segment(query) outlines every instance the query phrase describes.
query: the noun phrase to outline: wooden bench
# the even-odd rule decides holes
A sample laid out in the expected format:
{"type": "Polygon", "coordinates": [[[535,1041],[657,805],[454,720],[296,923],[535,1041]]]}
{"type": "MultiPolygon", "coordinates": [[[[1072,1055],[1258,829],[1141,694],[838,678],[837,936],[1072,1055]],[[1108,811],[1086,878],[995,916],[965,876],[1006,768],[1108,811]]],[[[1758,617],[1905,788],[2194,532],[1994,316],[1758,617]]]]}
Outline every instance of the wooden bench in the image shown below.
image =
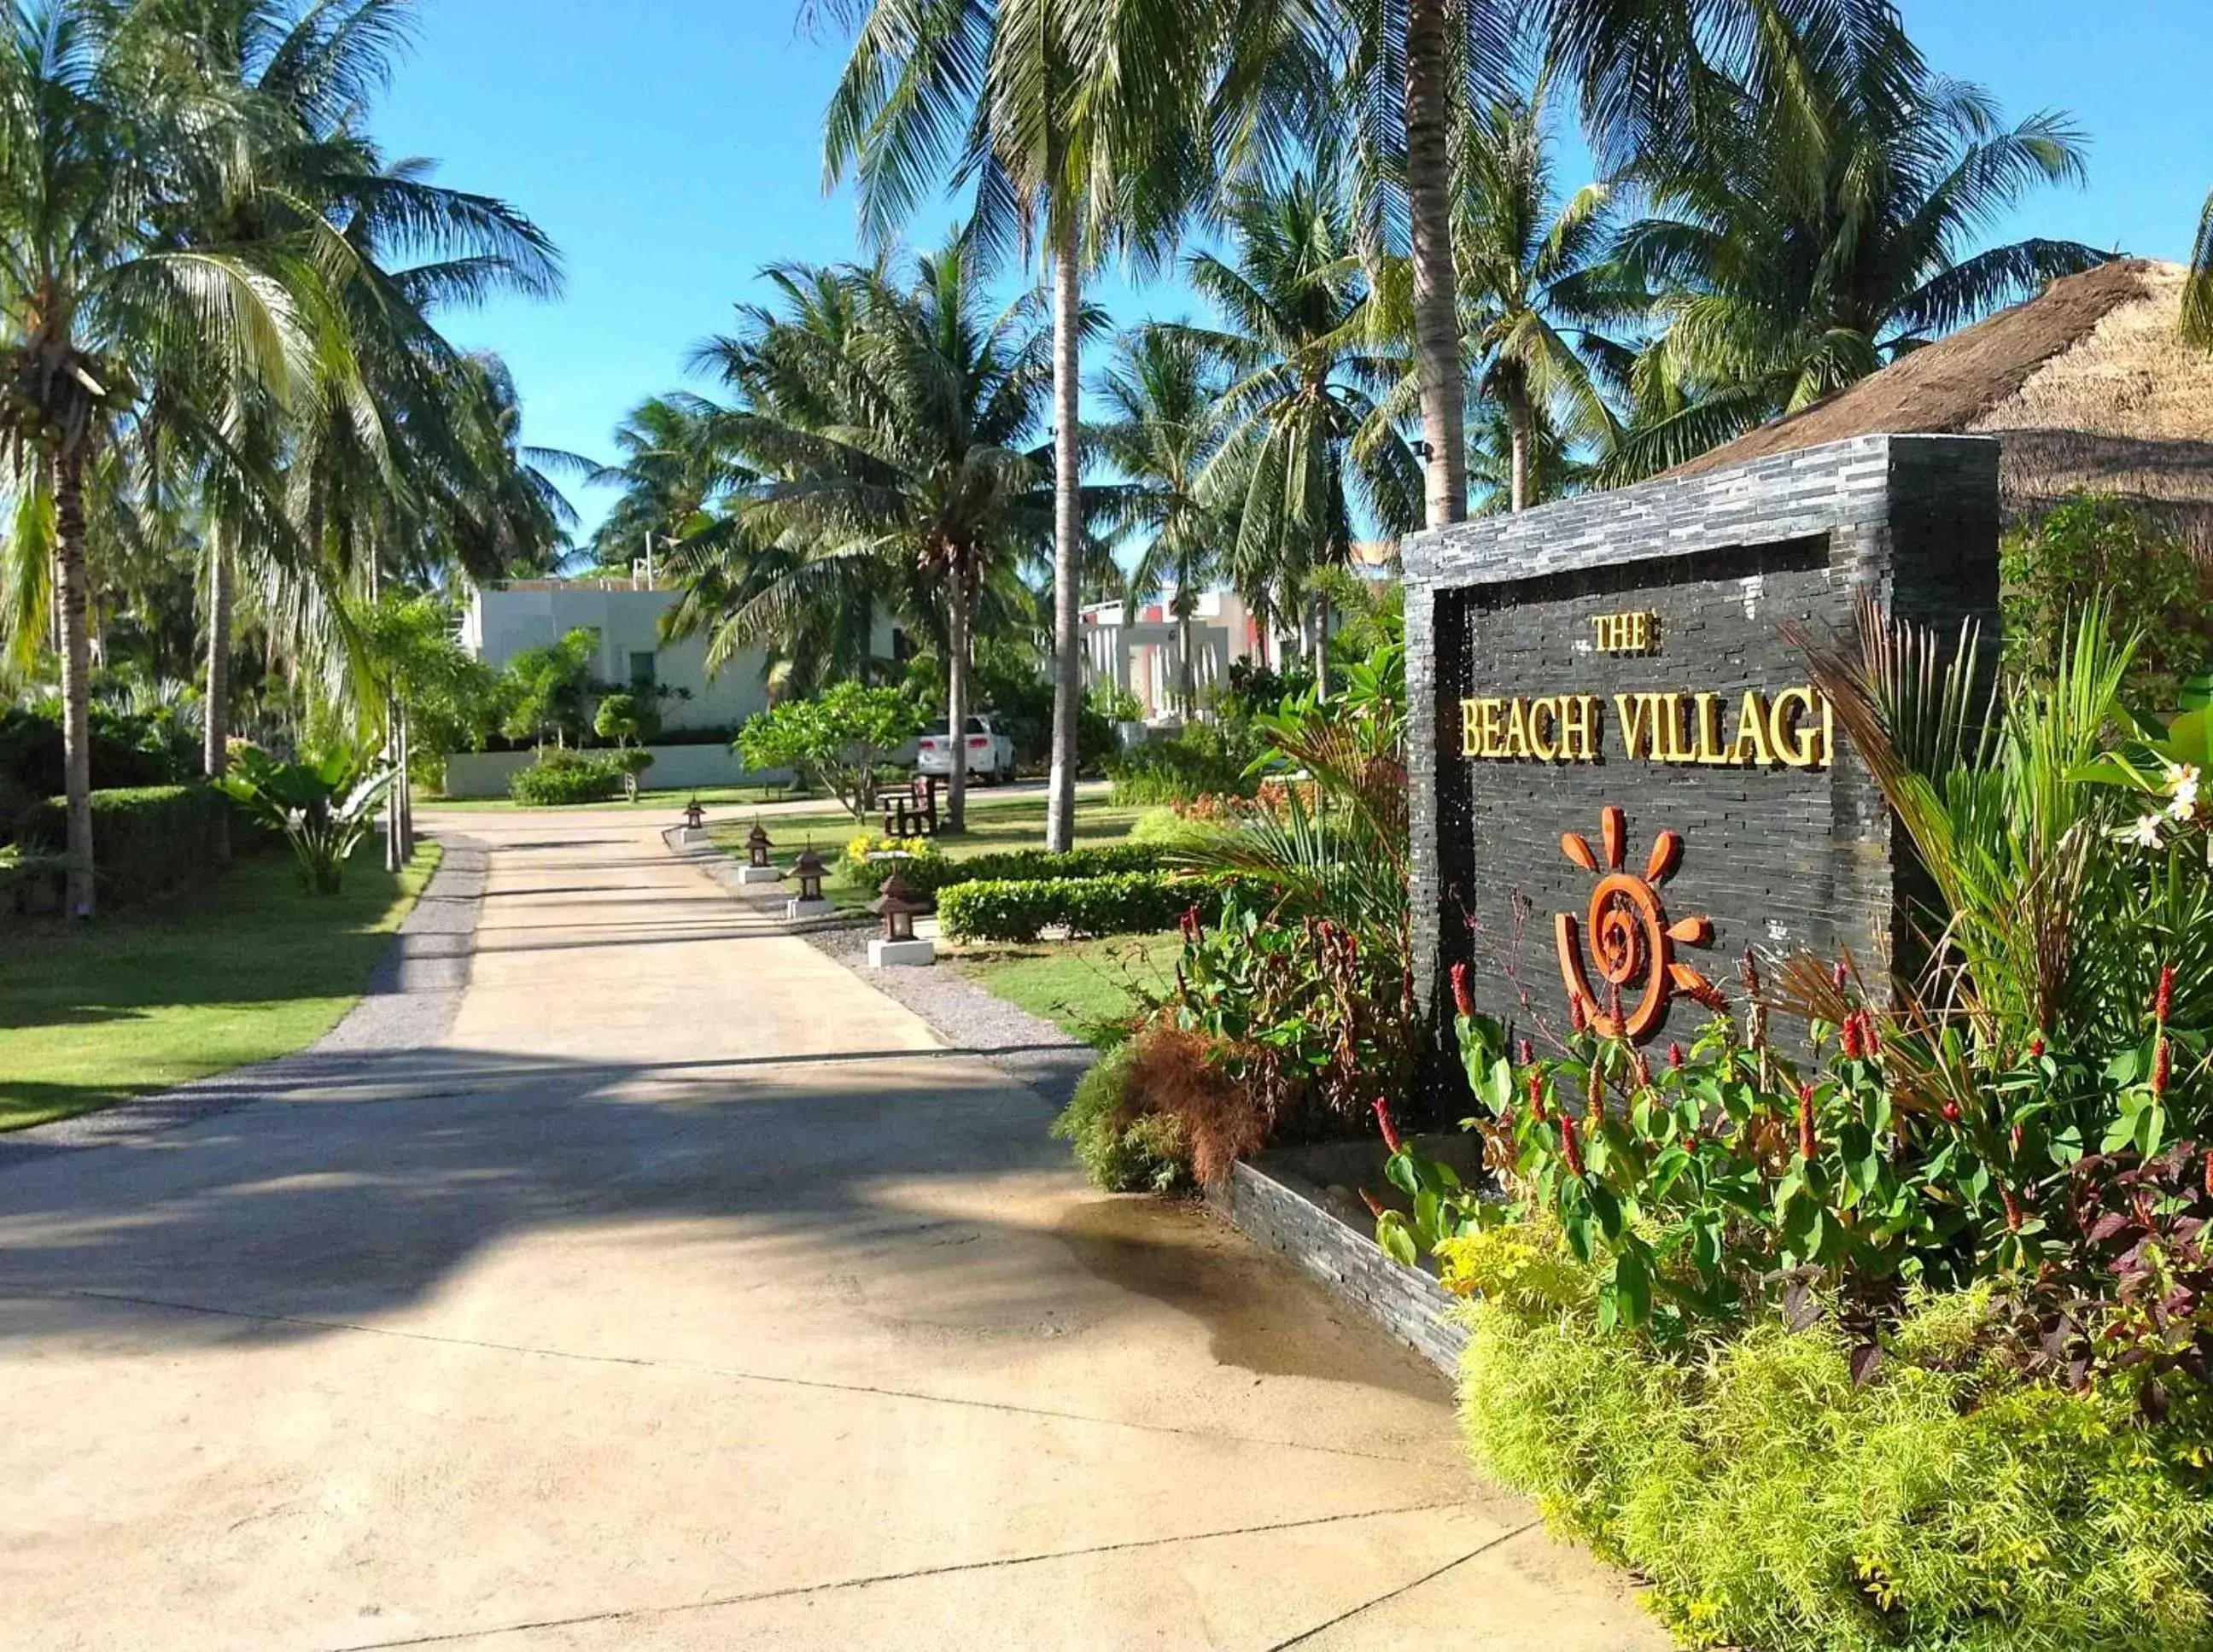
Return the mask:
{"type": "Polygon", "coordinates": [[[938,800],[938,783],[935,777],[918,776],[903,793],[895,794],[884,806],[883,835],[899,839],[936,834],[942,825],[938,800]]]}

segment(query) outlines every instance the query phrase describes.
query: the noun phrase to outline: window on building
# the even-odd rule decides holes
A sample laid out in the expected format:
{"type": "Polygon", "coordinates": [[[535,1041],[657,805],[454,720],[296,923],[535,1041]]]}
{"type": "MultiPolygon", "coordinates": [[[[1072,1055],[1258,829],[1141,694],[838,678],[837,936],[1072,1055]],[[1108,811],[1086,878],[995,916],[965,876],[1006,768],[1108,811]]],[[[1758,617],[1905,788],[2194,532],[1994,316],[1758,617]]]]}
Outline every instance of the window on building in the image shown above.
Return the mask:
{"type": "Polygon", "coordinates": [[[635,687],[653,687],[657,680],[656,655],[652,650],[630,652],[629,659],[629,680],[635,687]]]}

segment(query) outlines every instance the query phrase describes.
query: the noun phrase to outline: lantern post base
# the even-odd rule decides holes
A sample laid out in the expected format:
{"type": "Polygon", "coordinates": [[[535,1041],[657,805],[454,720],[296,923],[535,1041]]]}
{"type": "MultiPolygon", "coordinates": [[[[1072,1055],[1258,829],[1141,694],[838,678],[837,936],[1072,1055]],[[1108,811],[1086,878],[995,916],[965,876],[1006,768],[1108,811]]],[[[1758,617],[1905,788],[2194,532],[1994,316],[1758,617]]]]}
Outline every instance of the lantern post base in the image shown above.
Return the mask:
{"type": "Polygon", "coordinates": [[[810,899],[796,898],[786,901],[786,921],[790,922],[833,915],[837,910],[833,902],[820,899],[810,899]]]}
{"type": "Polygon", "coordinates": [[[935,941],[925,938],[890,941],[879,938],[869,942],[869,962],[872,968],[910,966],[926,966],[935,964],[935,941]]]}
{"type": "Polygon", "coordinates": [[[742,886],[758,885],[781,881],[783,875],[780,869],[774,867],[759,867],[745,866],[738,869],[738,881],[742,886]]]}
{"type": "Polygon", "coordinates": [[[677,848],[683,849],[711,847],[711,837],[705,829],[700,827],[678,826],[671,835],[671,840],[677,848]]]}

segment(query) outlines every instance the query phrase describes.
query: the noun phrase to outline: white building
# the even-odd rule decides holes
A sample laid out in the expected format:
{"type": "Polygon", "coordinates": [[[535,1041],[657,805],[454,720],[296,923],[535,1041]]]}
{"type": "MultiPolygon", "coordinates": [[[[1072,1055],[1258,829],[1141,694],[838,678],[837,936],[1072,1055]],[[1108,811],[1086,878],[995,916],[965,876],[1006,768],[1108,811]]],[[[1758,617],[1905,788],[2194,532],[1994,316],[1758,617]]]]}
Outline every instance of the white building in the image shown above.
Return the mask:
{"type": "Polygon", "coordinates": [[[749,649],[710,678],[706,667],[706,640],[703,635],[672,642],[661,636],[661,623],[680,594],[640,579],[521,580],[478,588],[464,617],[460,641],[467,652],[497,670],[524,650],[552,645],[577,629],[590,631],[599,638],[593,674],[606,683],[655,686],[674,691],[657,703],[665,728],[734,728],[768,705],[762,652],[749,649]]]}

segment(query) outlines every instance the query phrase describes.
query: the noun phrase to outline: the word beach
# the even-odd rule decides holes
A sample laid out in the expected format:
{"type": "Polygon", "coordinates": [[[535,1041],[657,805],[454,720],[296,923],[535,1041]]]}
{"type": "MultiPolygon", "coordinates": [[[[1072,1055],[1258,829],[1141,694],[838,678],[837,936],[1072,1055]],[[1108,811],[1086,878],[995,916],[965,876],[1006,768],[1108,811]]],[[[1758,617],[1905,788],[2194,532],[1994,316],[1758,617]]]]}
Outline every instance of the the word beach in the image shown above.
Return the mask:
{"type": "Polygon", "coordinates": [[[1834,744],[1834,710],[1817,689],[1801,685],[1769,694],[1754,689],[1738,697],[1708,692],[1651,692],[1614,694],[1609,702],[1595,694],[1472,698],[1462,700],[1462,755],[1475,759],[1597,763],[1607,753],[1654,763],[1741,767],[1827,768],[1834,744]]]}

